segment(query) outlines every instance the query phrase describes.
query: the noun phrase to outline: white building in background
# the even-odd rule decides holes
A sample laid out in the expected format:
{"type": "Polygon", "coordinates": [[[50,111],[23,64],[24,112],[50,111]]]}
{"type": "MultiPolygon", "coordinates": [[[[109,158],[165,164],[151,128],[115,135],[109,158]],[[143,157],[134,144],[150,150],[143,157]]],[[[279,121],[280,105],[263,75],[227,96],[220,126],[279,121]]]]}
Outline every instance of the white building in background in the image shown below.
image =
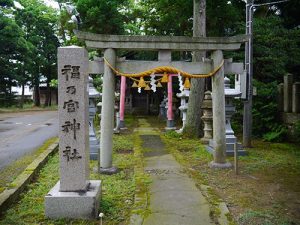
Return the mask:
{"type": "MultiPolygon", "coordinates": [[[[32,90],[29,86],[25,86],[24,91],[24,98],[27,99],[33,99],[33,88],[32,90]]],[[[21,98],[22,92],[22,87],[12,87],[12,92],[16,94],[15,95],[18,97],[16,98],[21,98]]]]}

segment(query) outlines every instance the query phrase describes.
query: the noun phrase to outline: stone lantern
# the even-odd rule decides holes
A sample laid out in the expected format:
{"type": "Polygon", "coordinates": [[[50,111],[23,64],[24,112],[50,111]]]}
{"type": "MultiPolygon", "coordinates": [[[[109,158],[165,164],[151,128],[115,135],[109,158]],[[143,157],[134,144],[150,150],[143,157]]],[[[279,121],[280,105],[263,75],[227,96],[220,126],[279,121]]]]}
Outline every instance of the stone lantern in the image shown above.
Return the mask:
{"type": "Polygon", "coordinates": [[[114,133],[116,134],[120,133],[120,116],[119,107],[120,97],[120,93],[116,92],[115,93],[115,104],[114,108],[115,112],[115,125],[116,127],[114,129],[114,133]]]}
{"type": "Polygon", "coordinates": [[[90,153],[90,159],[93,160],[97,160],[98,158],[99,150],[100,148],[99,141],[96,136],[94,128],[94,123],[93,123],[95,115],[96,115],[96,98],[99,98],[101,95],[95,88],[93,84],[93,80],[90,76],[89,78],[89,84],[88,88],[89,94],[89,133],[90,153]]]}
{"type": "Polygon", "coordinates": [[[239,143],[237,143],[237,139],[231,126],[231,118],[235,112],[235,107],[233,103],[234,98],[238,97],[242,94],[239,90],[230,88],[230,82],[229,78],[225,77],[224,79],[225,93],[225,115],[226,143],[226,152],[227,156],[233,156],[234,154],[234,146],[236,142],[237,144],[238,155],[245,155],[246,151],[242,149],[242,145],[239,143]]]}
{"type": "Polygon", "coordinates": [[[162,101],[159,106],[160,107],[159,116],[160,119],[166,120],[167,116],[166,115],[166,108],[167,102],[167,98],[164,94],[164,97],[162,101]]]}
{"type": "Polygon", "coordinates": [[[204,95],[204,99],[202,105],[203,115],[201,118],[204,124],[204,134],[203,138],[201,138],[202,143],[204,144],[208,144],[210,139],[214,138],[213,137],[213,133],[212,122],[213,118],[212,111],[212,100],[211,93],[210,91],[206,91],[204,95]]]}
{"type": "Polygon", "coordinates": [[[180,112],[181,110],[182,120],[182,128],[180,128],[177,132],[181,133],[183,130],[185,126],[186,122],[186,116],[188,107],[188,103],[189,93],[190,93],[189,89],[185,89],[180,93],[176,94],[177,97],[181,99],[181,104],[179,108],[180,112]]]}
{"type": "MultiPolygon", "coordinates": [[[[241,93],[238,89],[234,89],[230,88],[230,82],[229,78],[225,77],[224,80],[225,101],[225,115],[226,145],[226,155],[229,156],[233,156],[234,154],[234,147],[236,143],[237,145],[238,155],[246,155],[246,151],[242,149],[242,145],[239,143],[237,143],[237,139],[231,126],[231,118],[232,116],[235,112],[235,107],[233,103],[234,98],[238,97],[242,94],[241,93]]],[[[212,137],[209,141],[209,145],[207,146],[207,150],[212,153],[214,152],[214,143],[212,137]]],[[[214,115],[212,116],[216,116],[218,115],[214,115]]]]}

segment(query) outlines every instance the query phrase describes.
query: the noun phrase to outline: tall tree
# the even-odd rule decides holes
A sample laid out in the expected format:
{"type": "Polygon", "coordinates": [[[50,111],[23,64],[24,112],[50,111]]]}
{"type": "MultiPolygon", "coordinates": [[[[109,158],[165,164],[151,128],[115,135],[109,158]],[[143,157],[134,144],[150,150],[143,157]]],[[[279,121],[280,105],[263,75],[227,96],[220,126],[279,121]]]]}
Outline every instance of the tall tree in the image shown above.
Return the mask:
{"type": "Polygon", "coordinates": [[[40,80],[42,76],[46,78],[47,91],[46,100],[46,104],[49,105],[50,97],[50,81],[56,73],[54,69],[56,61],[56,53],[59,42],[56,35],[57,25],[57,14],[53,9],[48,7],[42,2],[38,0],[23,0],[19,2],[23,5],[24,9],[20,10],[16,13],[16,21],[24,31],[26,41],[31,43],[30,53],[24,61],[24,65],[23,76],[27,75],[30,76],[30,81],[34,89],[35,100],[34,104],[39,107],[40,103],[40,97],[39,92],[40,80]]]}
{"type": "Polygon", "coordinates": [[[91,31],[96,33],[111,34],[124,34],[124,22],[126,19],[126,15],[121,12],[126,12],[127,7],[129,3],[129,0],[113,0],[107,1],[103,0],[99,1],[89,0],[74,0],[77,8],[83,21],[81,28],[85,30],[91,31]]]}
{"type": "Polygon", "coordinates": [[[27,51],[27,44],[24,38],[24,34],[21,28],[17,25],[13,16],[13,11],[11,7],[13,7],[13,2],[8,0],[0,2],[0,63],[0,105],[10,105],[14,99],[14,95],[11,90],[11,86],[16,86],[18,77],[18,72],[17,68],[20,66],[20,62],[26,53],[27,51]]]}
{"type": "MultiPolygon", "coordinates": [[[[189,106],[187,112],[187,116],[186,125],[183,132],[185,135],[197,137],[200,135],[201,111],[201,107],[204,95],[205,79],[197,79],[193,78],[191,82],[191,87],[189,99],[189,106]]],[[[194,8],[193,31],[193,37],[206,37],[206,0],[194,0],[194,8]]],[[[195,51],[193,54],[193,61],[199,62],[206,57],[205,51],[195,51]]]]}

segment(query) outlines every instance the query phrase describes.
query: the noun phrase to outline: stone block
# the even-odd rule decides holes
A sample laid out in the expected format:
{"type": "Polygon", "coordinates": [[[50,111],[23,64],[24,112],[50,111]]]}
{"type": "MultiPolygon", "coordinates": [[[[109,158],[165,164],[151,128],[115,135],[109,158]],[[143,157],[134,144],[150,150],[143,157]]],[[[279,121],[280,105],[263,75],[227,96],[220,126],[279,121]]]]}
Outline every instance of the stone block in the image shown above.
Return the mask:
{"type": "MultiPolygon", "coordinates": [[[[236,142],[227,142],[226,140],[226,156],[234,156],[234,143],[236,142]]],[[[206,149],[209,153],[214,154],[215,144],[213,140],[214,139],[210,139],[208,145],[207,144],[206,149]]],[[[244,156],[248,154],[242,147],[241,143],[237,143],[238,153],[239,156],[244,156]]]]}
{"type": "Polygon", "coordinates": [[[300,113],[300,82],[296,82],[293,84],[292,97],[292,112],[295,113],[300,113]]]}
{"type": "Polygon", "coordinates": [[[283,94],[284,108],[284,112],[291,112],[292,110],[292,93],[293,75],[291,74],[286,74],[284,77],[284,81],[283,94]]]}
{"type": "Polygon", "coordinates": [[[99,202],[101,191],[101,181],[95,180],[90,180],[88,188],[86,192],[62,192],[59,190],[60,182],[55,185],[45,197],[45,213],[46,217],[53,219],[61,218],[84,219],[97,219],[99,212],[99,208],[100,200],[99,202]]]}
{"type": "Polygon", "coordinates": [[[89,176],[89,157],[88,106],[88,93],[87,89],[88,81],[88,54],[85,48],[74,46],[70,46],[68,47],[62,47],[58,48],[58,77],[59,103],[58,107],[59,115],[59,145],[60,167],[60,191],[83,191],[87,188],[89,176]]]}

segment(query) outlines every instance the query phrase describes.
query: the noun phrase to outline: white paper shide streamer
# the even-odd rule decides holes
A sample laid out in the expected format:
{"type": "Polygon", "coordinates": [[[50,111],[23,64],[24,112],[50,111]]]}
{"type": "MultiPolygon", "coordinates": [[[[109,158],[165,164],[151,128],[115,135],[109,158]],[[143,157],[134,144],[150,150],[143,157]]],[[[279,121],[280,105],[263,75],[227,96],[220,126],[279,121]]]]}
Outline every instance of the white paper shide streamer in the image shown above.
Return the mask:
{"type": "Polygon", "coordinates": [[[150,77],[151,77],[150,81],[151,89],[153,92],[156,92],[156,86],[155,81],[156,83],[155,79],[155,75],[153,74],[151,74],[150,77]]]}
{"type": "Polygon", "coordinates": [[[180,73],[178,73],[179,87],[179,89],[182,93],[184,89],[183,81],[182,77],[180,73]]]}

